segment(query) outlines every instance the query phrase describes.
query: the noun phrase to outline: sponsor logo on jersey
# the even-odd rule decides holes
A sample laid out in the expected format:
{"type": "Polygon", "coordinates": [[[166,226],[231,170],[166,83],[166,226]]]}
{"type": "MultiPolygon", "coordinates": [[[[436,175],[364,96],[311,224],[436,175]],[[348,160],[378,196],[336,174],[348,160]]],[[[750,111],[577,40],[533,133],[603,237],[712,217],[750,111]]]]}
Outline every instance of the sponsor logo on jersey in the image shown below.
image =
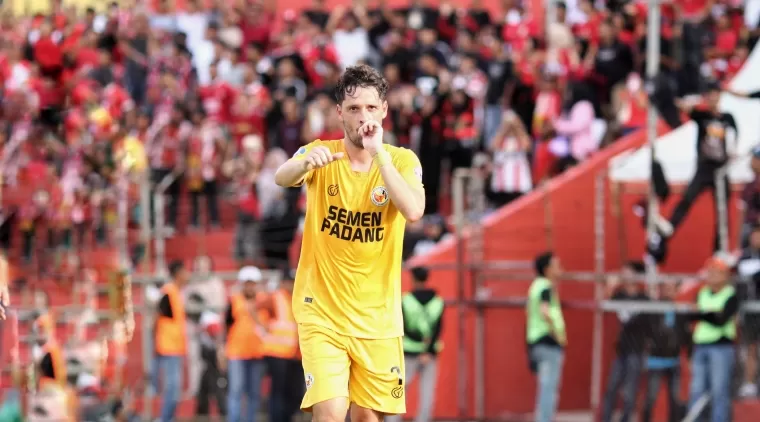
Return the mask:
{"type": "Polygon", "coordinates": [[[373,204],[377,206],[384,206],[388,202],[389,198],[386,188],[382,186],[377,186],[379,187],[374,188],[371,193],[370,198],[373,204]]]}
{"type": "Polygon", "coordinates": [[[327,215],[323,220],[320,231],[325,232],[329,235],[346,241],[364,243],[382,241],[384,238],[384,228],[382,225],[382,212],[358,212],[335,206],[329,206],[327,215]]]}
{"type": "Polygon", "coordinates": [[[306,147],[302,147],[298,149],[294,155],[294,157],[305,154],[307,150],[306,147]]]}

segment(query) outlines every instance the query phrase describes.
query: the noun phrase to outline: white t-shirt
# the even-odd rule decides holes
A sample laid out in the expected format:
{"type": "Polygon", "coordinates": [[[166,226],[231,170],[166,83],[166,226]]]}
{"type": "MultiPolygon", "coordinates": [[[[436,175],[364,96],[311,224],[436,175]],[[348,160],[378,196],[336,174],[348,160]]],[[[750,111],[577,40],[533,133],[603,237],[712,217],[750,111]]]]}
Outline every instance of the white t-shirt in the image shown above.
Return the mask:
{"type": "Polygon", "coordinates": [[[362,28],[358,28],[352,31],[336,30],[333,36],[333,41],[339,57],[340,65],[344,68],[356,65],[359,61],[368,59],[370,52],[370,45],[367,31],[362,28]]]}

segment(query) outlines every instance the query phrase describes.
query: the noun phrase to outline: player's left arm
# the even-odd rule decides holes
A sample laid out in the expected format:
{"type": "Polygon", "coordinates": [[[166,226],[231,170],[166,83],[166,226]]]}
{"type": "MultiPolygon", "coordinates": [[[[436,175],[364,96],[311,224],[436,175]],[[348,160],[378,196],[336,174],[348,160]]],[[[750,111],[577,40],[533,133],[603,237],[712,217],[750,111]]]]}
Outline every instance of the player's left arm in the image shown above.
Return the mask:
{"type": "Polygon", "coordinates": [[[414,222],[419,220],[423,217],[425,208],[425,193],[422,181],[422,171],[419,159],[410,149],[399,149],[395,157],[391,157],[390,153],[383,148],[373,157],[378,165],[390,199],[407,221],[414,222]]]}

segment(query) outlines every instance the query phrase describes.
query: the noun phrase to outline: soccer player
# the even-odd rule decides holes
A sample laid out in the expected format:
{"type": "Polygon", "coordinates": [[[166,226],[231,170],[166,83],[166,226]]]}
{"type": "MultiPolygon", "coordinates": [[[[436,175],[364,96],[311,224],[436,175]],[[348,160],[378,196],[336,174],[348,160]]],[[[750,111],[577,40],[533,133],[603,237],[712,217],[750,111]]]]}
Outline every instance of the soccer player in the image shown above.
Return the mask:
{"type": "Polygon", "coordinates": [[[299,149],[293,157],[278,169],[275,179],[279,186],[306,186],[307,206],[302,248],[293,294],[293,311],[297,323],[307,390],[301,405],[302,409],[313,412],[313,420],[319,422],[344,422],[349,407],[352,422],[380,422],[385,414],[405,414],[404,385],[403,327],[401,307],[401,256],[405,222],[418,220],[423,216],[425,201],[420,163],[413,151],[383,144],[382,120],[388,113],[386,98],[388,83],[372,67],[361,65],[346,69],[336,88],[337,111],[344,128],[344,140],[317,140],[299,149]]]}

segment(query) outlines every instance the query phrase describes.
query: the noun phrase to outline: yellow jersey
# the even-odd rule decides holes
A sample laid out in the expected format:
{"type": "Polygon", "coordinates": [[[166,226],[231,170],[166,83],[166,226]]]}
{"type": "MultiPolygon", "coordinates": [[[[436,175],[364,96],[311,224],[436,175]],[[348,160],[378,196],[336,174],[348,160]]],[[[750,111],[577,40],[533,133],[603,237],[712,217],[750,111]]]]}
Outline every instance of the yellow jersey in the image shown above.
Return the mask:
{"type": "MultiPolygon", "coordinates": [[[[390,200],[378,167],[374,164],[369,172],[363,173],[351,170],[349,159],[345,158],[318,169],[309,171],[302,182],[306,187],[307,204],[301,251],[293,293],[293,312],[297,323],[321,325],[341,334],[358,338],[375,339],[393,338],[403,336],[403,325],[401,307],[401,276],[403,240],[406,220],[390,200]]],[[[421,167],[418,157],[410,150],[384,144],[395,167],[410,186],[422,188],[421,167]]],[[[303,159],[314,146],[326,146],[332,153],[345,152],[343,140],[317,140],[298,150],[292,159],[303,159]]]]}

